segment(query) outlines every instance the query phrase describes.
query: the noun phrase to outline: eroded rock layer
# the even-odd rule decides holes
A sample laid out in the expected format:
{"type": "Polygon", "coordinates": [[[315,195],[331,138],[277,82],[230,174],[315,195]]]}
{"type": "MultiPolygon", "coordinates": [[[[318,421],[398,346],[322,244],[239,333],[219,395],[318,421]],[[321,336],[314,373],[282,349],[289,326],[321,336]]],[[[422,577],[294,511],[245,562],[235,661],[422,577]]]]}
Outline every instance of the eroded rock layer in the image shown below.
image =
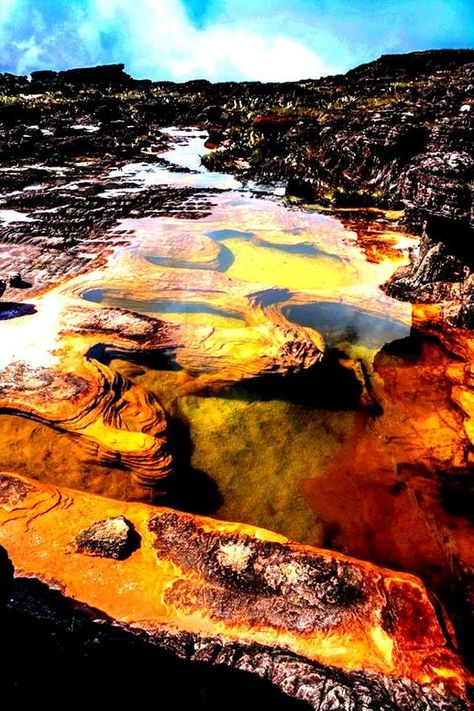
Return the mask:
{"type": "MultiPolygon", "coordinates": [[[[249,526],[219,522],[140,504],[126,504],[43,484],[4,472],[0,478],[0,540],[14,564],[17,577],[10,609],[64,632],[76,604],[74,615],[87,619],[91,634],[95,622],[102,620],[99,638],[106,639],[111,623],[119,631],[185,659],[227,666],[260,676],[316,709],[326,708],[329,701],[341,709],[365,708],[394,709],[467,709],[466,675],[452,648],[445,623],[441,626],[426,590],[417,578],[395,573],[336,554],[291,543],[283,537],[249,526]],[[124,555],[116,554],[133,530],[134,541],[124,555]],[[36,579],[39,584],[30,586],[23,578],[36,579]]],[[[89,637],[83,633],[79,636],[84,645],[89,637]]]]}
{"type": "Polygon", "coordinates": [[[93,488],[100,493],[113,493],[123,498],[149,498],[166,487],[166,480],[172,471],[172,456],[167,443],[167,415],[156,397],[114,369],[111,362],[114,357],[145,359],[155,368],[164,362],[183,369],[199,382],[194,388],[217,382],[221,384],[269,374],[294,372],[314,365],[320,360],[324,346],[318,333],[292,324],[270,306],[283,297],[280,293],[236,281],[218,272],[198,270],[191,279],[188,273],[167,269],[143,260],[137,265],[126,255],[98,271],[77,278],[37,298],[33,313],[2,323],[2,332],[7,342],[0,359],[0,409],[34,419],[77,438],[90,459],[104,465],[104,476],[98,476],[93,488]],[[149,314],[92,304],[81,297],[104,286],[105,299],[111,282],[117,285],[111,291],[119,296],[135,288],[139,276],[141,298],[181,304],[205,303],[208,309],[229,311],[240,321],[238,329],[217,328],[199,323],[168,323],[149,314]],[[106,468],[112,466],[129,473],[120,489],[108,488],[106,468]]]}

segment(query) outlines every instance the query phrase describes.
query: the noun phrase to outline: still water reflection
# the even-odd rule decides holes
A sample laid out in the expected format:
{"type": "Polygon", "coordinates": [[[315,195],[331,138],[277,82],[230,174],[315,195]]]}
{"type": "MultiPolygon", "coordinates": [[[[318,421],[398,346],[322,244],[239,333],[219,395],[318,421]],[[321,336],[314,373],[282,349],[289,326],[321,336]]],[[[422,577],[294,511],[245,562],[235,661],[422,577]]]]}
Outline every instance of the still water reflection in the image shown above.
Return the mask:
{"type": "Polygon", "coordinates": [[[138,277],[133,287],[110,283],[83,292],[84,299],[158,316],[170,322],[201,324],[224,331],[245,326],[240,310],[217,306],[211,297],[216,271],[237,283],[272,289],[277,295],[275,307],[287,320],[321,332],[329,349],[323,367],[299,377],[250,382],[204,392],[183,391],[183,373],[172,369],[131,371],[129,363],[117,361],[115,365],[156,393],[175,419],[177,459],[182,461],[188,496],[182,507],[199,509],[198,482],[207,481],[209,497],[201,507],[215,516],[262,525],[300,540],[315,543],[324,542],[321,522],[301,490],[305,480],[318,478],[352,436],[360,416],[362,390],[361,373],[370,373],[375,354],[386,344],[410,335],[411,307],[386,297],[379,287],[407,257],[406,251],[392,250],[390,258],[368,263],[354,233],[333,217],[286,206],[274,196],[258,197],[224,174],[208,173],[200,164],[204,137],[196,132],[173,132],[177,146],[162,156],[176,166],[170,171],[161,165],[127,166],[121,172],[130,181],[221,189],[211,196],[211,214],[199,219],[151,218],[123,221],[120,228],[137,234],[137,241],[127,256],[135,261],[138,274],[142,263],[155,267],[153,287],[145,291],[138,277]],[[160,281],[175,273],[180,274],[191,296],[174,298],[160,288],[160,281]],[[176,165],[194,171],[180,174],[176,165]]]}

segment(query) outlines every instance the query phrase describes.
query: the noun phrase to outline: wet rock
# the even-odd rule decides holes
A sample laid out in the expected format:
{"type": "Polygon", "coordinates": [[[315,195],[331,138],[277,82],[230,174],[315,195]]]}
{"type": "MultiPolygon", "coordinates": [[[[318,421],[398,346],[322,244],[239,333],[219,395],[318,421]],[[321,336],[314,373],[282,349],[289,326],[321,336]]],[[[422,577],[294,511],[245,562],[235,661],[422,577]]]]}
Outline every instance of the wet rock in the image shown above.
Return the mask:
{"type": "Polygon", "coordinates": [[[173,660],[185,660],[202,672],[203,668],[237,670],[256,680],[261,678],[288,698],[303,701],[317,711],[331,708],[352,711],[356,709],[376,709],[380,711],[468,711],[467,675],[451,645],[447,624],[441,622],[427,592],[419,580],[331,552],[299,545],[262,529],[211,520],[140,504],[129,505],[66,489],[58,489],[9,474],[2,477],[30,485],[29,494],[16,506],[2,500],[0,492],[0,532],[14,562],[21,566],[23,577],[15,585],[9,610],[27,629],[44,633],[39,648],[47,652],[55,643],[68,650],[75,649],[79,660],[87,659],[93,650],[101,651],[120,637],[129,644],[118,648],[118,659],[132,644],[141,644],[140,669],[153,650],[170,654],[173,660]],[[100,525],[111,520],[128,520],[143,534],[140,553],[130,563],[77,556],[71,566],[70,553],[57,544],[57,537],[73,536],[92,516],[100,525]]]}
{"type": "Polygon", "coordinates": [[[74,691],[76,699],[89,703],[91,696],[122,705],[123,698],[137,694],[137,678],[153,679],[155,684],[144,684],[139,693],[140,701],[153,705],[156,701],[156,685],[160,690],[160,704],[166,708],[191,708],[197,711],[239,711],[244,707],[270,709],[274,711],[393,711],[466,711],[467,703],[453,695],[425,687],[410,680],[366,671],[344,671],[335,666],[320,664],[281,648],[272,648],[264,644],[230,640],[220,637],[203,637],[193,632],[157,629],[148,635],[136,626],[124,624],[103,615],[88,604],[83,604],[34,578],[19,578],[15,582],[2,639],[8,652],[4,661],[3,697],[31,701],[32,705],[51,699],[51,690],[40,682],[53,667],[57,676],[54,688],[55,694],[70,694],[70,670],[74,669],[82,683],[74,691]]]}
{"type": "MultiPolygon", "coordinates": [[[[190,569],[195,570],[213,587],[209,590],[203,588],[202,592],[189,590],[189,594],[196,594],[198,600],[209,609],[209,614],[217,619],[224,615],[236,623],[244,615],[254,623],[265,624],[306,633],[338,624],[348,609],[363,610],[367,602],[367,596],[374,593],[372,586],[355,568],[314,555],[308,556],[289,553],[281,544],[257,541],[236,536],[226,536],[204,531],[190,519],[182,518],[175,514],[165,514],[150,521],[150,529],[156,536],[155,544],[160,556],[168,557],[185,571],[190,569]],[[251,611],[247,610],[249,594],[257,597],[251,611]]],[[[168,602],[183,603],[184,583],[178,588],[171,588],[167,597],[168,602]]]]}
{"type": "Polygon", "coordinates": [[[474,285],[472,277],[474,266],[472,247],[474,236],[474,193],[471,188],[474,172],[474,159],[466,153],[450,153],[421,158],[402,177],[402,187],[407,207],[404,223],[410,229],[414,230],[421,224],[421,238],[418,250],[412,253],[410,265],[397,271],[385,287],[389,294],[404,300],[442,304],[446,319],[456,325],[469,326],[471,309],[469,305],[474,298],[474,285]]]}
{"type": "Polygon", "coordinates": [[[205,149],[214,150],[220,147],[225,138],[224,134],[219,128],[216,128],[208,130],[209,135],[204,145],[205,149]]]}
{"type": "Polygon", "coordinates": [[[116,516],[116,517],[105,519],[95,523],[87,529],[81,532],[76,538],[73,545],[77,553],[93,556],[104,557],[122,560],[130,556],[140,545],[140,539],[132,523],[122,516],[116,516]]]}

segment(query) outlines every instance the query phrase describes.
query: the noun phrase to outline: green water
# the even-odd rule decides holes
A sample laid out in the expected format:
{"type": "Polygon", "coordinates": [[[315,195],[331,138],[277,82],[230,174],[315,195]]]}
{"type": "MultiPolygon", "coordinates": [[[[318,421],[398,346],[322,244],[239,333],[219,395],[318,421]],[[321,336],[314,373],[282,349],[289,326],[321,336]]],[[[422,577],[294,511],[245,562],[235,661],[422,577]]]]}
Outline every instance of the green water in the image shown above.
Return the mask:
{"type": "MultiPolygon", "coordinates": [[[[83,295],[88,300],[188,324],[210,325],[226,341],[235,327],[246,328],[239,308],[219,308],[212,299],[195,297],[204,282],[207,294],[212,294],[214,275],[217,271],[251,293],[258,289],[273,288],[274,305],[289,321],[321,332],[329,349],[322,366],[312,372],[288,378],[276,377],[214,387],[200,392],[193,392],[191,375],[171,370],[135,369],[131,376],[157,395],[170,415],[180,494],[175,496],[174,505],[223,518],[261,525],[302,541],[317,544],[324,543],[322,521],[318,521],[302,494],[301,486],[307,478],[317,478],[351,437],[361,405],[361,384],[343,359],[357,359],[369,373],[374,356],[386,344],[406,337],[410,331],[410,307],[387,298],[378,288],[396,268],[391,262],[368,263],[353,234],[334,218],[289,208],[278,201],[258,198],[245,191],[229,190],[213,196],[212,215],[192,220],[165,218],[167,228],[162,231],[163,220],[127,220],[127,227],[147,234],[145,251],[135,248],[133,258],[156,269],[152,298],[140,288],[140,280],[125,293],[113,283],[86,291],[83,295]],[[160,256],[160,245],[174,232],[216,240],[224,251],[215,272],[188,261],[185,253],[172,258],[160,256]],[[173,299],[160,292],[160,280],[170,273],[178,273],[194,298],[173,299]]],[[[118,369],[124,368],[130,378],[130,364],[115,362],[118,369]]],[[[177,174],[169,173],[170,185],[177,174]]]]}

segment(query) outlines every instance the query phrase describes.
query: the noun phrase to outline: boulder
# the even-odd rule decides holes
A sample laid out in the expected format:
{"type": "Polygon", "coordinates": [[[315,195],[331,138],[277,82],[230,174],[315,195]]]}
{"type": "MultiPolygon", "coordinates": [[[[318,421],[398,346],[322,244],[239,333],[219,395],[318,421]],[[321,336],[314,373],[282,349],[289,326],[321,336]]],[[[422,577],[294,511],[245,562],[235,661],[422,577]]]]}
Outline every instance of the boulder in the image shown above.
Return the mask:
{"type": "Polygon", "coordinates": [[[119,560],[126,558],[135,550],[139,547],[139,539],[133,525],[122,516],[112,517],[96,522],[79,534],[75,539],[73,543],[74,549],[79,553],[92,556],[106,557],[119,560]]]}
{"type": "Polygon", "coordinates": [[[32,83],[37,86],[44,85],[47,87],[64,84],[118,84],[127,85],[132,81],[130,75],[124,72],[124,64],[111,64],[92,67],[76,68],[63,71],[38,71],[32,72],[31,77],[32,83]]]}

